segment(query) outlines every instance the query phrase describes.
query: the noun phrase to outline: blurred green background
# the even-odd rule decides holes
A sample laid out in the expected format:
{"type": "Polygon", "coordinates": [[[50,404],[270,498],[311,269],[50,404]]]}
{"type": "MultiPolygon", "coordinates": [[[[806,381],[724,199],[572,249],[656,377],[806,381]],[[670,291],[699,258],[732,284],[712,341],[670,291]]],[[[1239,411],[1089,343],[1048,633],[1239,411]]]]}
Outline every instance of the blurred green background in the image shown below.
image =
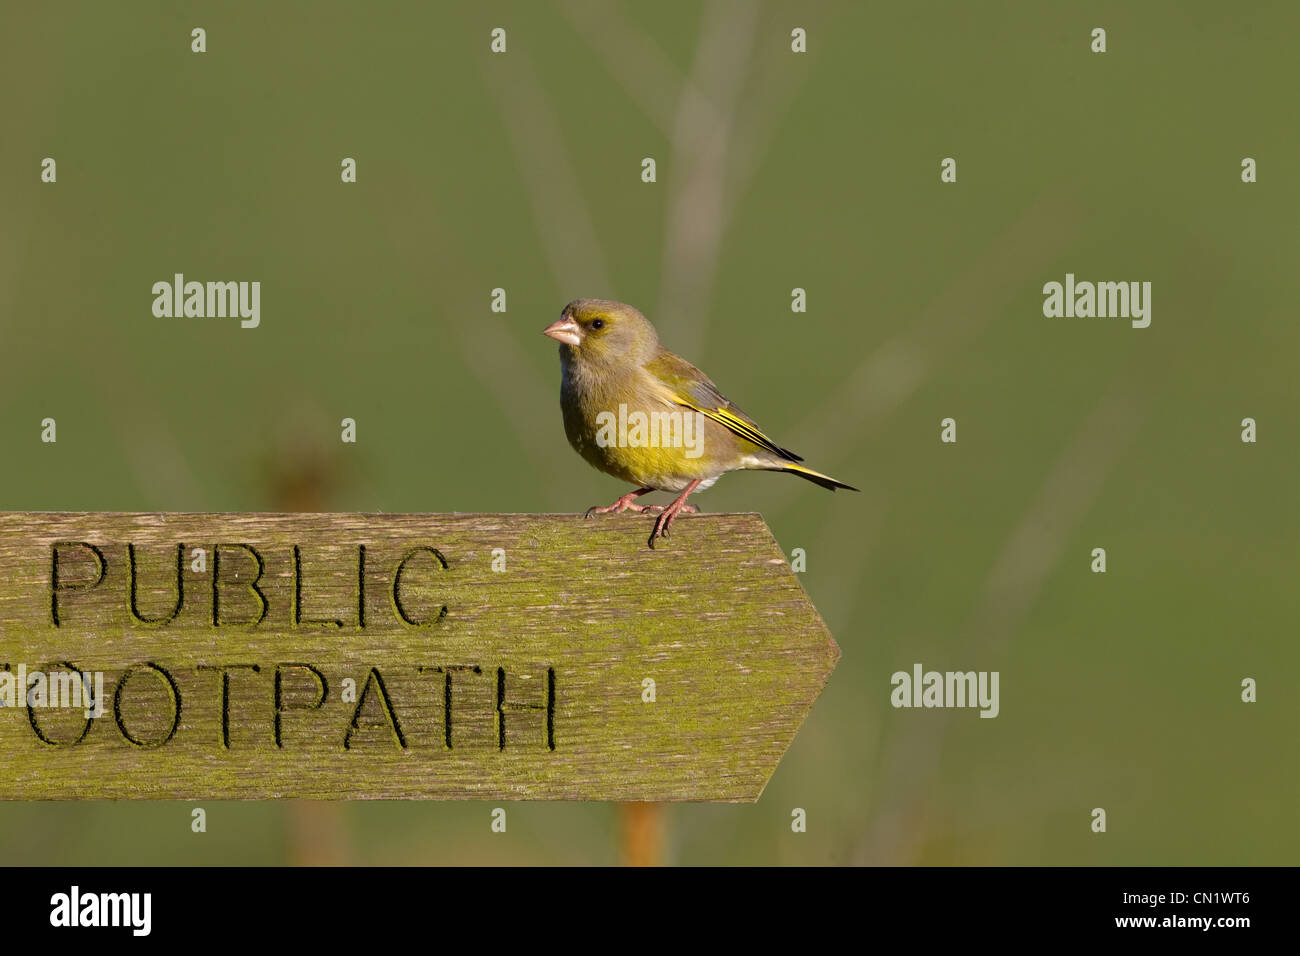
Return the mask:
{"type": "MultiPolygon", "coordinates": [[[[8,5],[0,18],[0,427],[3,509],[579,511],[625,490],[583,464],[562,438],[555,345],[538,334],[570,298],[602,295],[639,305],[670,347],[700,365],[777,440],[865,493],[830,495],[785,475],[732,475],[698,502],[709,511],[762,511],[783,548],[808,550],[803,583],[844,650],[840,667],[757,805],[668,807],[661,856],[671,863],[1294,864],[1300,842],[1296,623],[1297,171],[1293,3],[402,3],[80,3],[8,5]],[[914,665],[1001,672],[1001,716],[890,708],[890,673],[914,665]],[[198,280],[261,280],[261,328],[241,331],[236,320],[153,318],[151,285],[178,272],[198,280]],[[1069,272],[1081,279],[1152,281],[1152,324],[1042,317],[1042,285],[1069,272]],[[1090,574],[1091,548],[1107,548],[1109,573],[1090,574]],[[341,418],[358,420],[358,444],[339,443],[341,418]],[[507,29],[508,53],[489,53],[489,30],[507,29]],[[57,185],[38,181],[43,157],[57,159],[57,185]],[[940,443],[940,419],[957,419],[958,443],[940,443]],[[38,440],[45,416],[58,419],[58,444],[38,440]],[[791,808],[807,809],[808,833],[790,833],[791,808]],[[1259,183],[1240,182],[1244,156],[1259,161],[1259,183]],[[957,184],[939,182],[942,158],[958,160],[957,184]],[[1107,29],[1108,53],[1090,53],[1090,30],[1107,29]],[[340,183],[342,158],[357,159],[358,183],[340,183]],[[1091,808],[1107,809],[1108,833],[1091,833],[1091,808]],[[1245,416],[1258,420],[1258,444],[1239,441],[1245,416]],[[791,314],[792,288],[807,289],[808,313],[791,314]],[[792,28],[807,29],[808,53],[790,52],[792,28]],[[193,27],[207,29],[207,53],[189,52],[193,27]],[[641,182],[641,158],[657,159],[658,182],[641,182]],[[1258,680],[1258,703],[1239,701],[1246,676],[1258,680]],[[508,312],[488,310],[495,287],[507,289],[508,312]]],[[[208,834],[191,834],[188,803],[0,805],[0,863],[614,863],[621,857],[617,807],[511,803],[509,835],[491,835],[485,803],[208,803],[208,834]]]]}

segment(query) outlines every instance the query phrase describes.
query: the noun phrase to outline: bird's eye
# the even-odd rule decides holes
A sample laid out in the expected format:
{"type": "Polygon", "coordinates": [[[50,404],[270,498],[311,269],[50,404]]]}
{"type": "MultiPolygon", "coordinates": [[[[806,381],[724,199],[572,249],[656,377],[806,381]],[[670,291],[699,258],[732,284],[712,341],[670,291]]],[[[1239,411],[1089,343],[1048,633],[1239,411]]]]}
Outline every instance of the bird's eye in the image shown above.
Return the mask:
{"type": "Polygon", "coordinates": [[[604,327],[604,323],[603,319],[598,318],[592,321],[591,326],[593,329],[598,330],[604,327]]]}

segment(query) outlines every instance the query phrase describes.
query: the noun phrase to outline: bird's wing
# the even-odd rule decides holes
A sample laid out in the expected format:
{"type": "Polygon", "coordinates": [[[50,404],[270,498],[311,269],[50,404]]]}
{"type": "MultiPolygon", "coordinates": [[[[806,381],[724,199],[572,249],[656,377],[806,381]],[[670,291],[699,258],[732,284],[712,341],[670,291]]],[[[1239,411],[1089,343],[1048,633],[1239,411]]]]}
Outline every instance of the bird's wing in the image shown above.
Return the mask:
{"type": "Polygon", "coordinates": [[[804,461],[801,457],[770,440],[746,413],[728,400],[702,371],[662,347],[645,368],[658,385],[665,390],[669,401],[701,413],[742,438],[788,461],[804,461]]]}

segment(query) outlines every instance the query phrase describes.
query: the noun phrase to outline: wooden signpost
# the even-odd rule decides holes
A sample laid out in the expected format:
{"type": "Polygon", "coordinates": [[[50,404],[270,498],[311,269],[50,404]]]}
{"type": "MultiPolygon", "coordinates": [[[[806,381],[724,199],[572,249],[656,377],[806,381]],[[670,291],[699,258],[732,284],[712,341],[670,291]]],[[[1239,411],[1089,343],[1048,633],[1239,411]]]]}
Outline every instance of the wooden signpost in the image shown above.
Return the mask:
{"type": "Polygon", "coordinates": [[[0,798],[365,798],[755,801],[828,678],[840,653],[762,520],[755,513],[684,518],[665,549],[645,549],[645,521],[625,516],[588,520],[572,515],[0,513],[0,703],[0,798]]]}

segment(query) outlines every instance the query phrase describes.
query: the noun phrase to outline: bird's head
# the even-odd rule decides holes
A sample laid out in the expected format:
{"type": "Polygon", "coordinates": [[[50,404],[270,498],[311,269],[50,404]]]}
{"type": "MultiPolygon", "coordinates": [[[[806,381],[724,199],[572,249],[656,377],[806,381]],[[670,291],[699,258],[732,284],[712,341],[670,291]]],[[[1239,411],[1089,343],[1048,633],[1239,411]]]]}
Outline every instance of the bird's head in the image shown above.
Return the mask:
{"type": "Polygon", "coordinates": [[[559,319],[542,332],[561,343],[561,348],[570,350],[571,355],[583,361],[604,363],[631,362],[643,364],[652,358],[658,345],[657,334],[648,320],[634,307],[616,301],[596,299],[579,299],[567,304],[559,319]]]}

